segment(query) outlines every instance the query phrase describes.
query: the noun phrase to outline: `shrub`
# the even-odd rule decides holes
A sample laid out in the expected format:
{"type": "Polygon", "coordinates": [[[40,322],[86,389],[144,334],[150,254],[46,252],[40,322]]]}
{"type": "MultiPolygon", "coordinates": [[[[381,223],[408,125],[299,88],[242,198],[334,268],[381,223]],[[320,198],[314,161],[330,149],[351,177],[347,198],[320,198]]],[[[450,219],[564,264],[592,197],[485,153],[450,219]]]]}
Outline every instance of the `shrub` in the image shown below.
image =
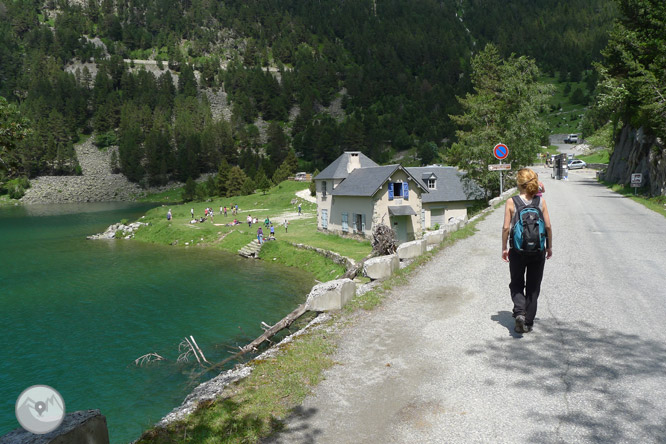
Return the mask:
{"type": "Polygon", "coordinates": [[[104,133],[97,134],[95,137],[94,144],[99,148],[103,148],[114,145],[118,144],[117,136],[113,130],[111,130],[104,133]]]}
{"type": "Polygon", "coordinates": [[[7,186],[9,197],[12,199],[18,199],[22,198],[25,194],[25,189],[20,185],[16,183],[9,183],[7,186]]]}

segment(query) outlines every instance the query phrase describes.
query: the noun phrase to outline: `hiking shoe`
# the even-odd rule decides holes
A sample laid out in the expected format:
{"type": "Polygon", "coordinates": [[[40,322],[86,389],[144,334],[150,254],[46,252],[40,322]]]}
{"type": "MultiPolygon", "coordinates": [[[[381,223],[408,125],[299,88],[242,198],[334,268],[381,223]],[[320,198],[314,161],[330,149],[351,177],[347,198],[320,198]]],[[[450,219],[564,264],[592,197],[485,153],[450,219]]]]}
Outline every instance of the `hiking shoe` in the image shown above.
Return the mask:
{"type": "Polygon", "coordinates": [[[515,326],[514,330],[518,333],[523,333],[526,331],[525,328],[525,316],[523,315],[517,315],[515,319],[515,326]]]}
{"type": "Polygon", "coordinates": [[[529,325],[525,324],[523,328],[524,332],[531,332],[533,330],[533,326],[531,325],[529,325]]]}

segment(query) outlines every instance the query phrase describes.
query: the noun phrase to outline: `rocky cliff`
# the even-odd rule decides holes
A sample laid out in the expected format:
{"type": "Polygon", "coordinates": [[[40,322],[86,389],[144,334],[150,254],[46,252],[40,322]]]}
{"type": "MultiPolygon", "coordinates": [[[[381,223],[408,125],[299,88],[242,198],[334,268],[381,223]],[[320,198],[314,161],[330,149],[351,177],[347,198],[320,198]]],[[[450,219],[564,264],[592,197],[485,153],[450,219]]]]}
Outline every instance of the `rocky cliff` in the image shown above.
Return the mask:
{"type": "Polygon", "coordinates": [[[611,156],[608,167],[604,175],[604,179],[615,183],[630,184],[632,173],[641,173],[643,177],[643,184],[648,186],[650,192],[653,196],[666,195],[666,148],[660,138],[648,134],[641,128],[635,129],[627,125],[622,129],[619,139],[611,156]]]}

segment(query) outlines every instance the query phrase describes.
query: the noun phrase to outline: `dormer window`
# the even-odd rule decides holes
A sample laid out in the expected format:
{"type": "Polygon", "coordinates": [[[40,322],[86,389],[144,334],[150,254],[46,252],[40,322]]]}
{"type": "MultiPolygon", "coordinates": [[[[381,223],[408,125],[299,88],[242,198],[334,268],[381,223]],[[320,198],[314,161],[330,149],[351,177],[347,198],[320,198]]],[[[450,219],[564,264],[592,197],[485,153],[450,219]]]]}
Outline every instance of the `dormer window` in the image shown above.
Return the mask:
{"type": "Polygon", "coordinates": [[[432,189],[432,190],[436,189],[436,179],[432,178],[431,178],[427,180],[428,189],[432,189]]]}

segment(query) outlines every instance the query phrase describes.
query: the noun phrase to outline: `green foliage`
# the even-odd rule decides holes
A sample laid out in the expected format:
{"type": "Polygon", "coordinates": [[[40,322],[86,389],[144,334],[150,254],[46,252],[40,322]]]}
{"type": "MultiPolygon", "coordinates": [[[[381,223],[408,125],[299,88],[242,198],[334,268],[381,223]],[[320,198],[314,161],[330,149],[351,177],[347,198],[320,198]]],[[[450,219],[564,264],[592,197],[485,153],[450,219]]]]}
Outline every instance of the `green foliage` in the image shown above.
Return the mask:
{"type": "Polygon", "coordinates": [[[666,10],[662,1],[656,0],[618,0],[621,16],[610,35],[610,40],[603,52],[604,58],[603,64],[599,65],[600,80],[595,108],[590,111],[599,113],[596,127],[600,127],[609,118],[615,122],[621,121],[637,128],[643,126],[648,132],[661,137],[666,136],[666,62],[663,49],[666,44],[666,35],[663,31],[666,26],[666,10]]]}
{"type": "Polygon", "coordinates": [[[501,59],[497,50],[493,45],[489,45],[472,60],[474,93],[458,98],[465,113],[451,117],[461,128],[456,132],[458,139],[447,152],[449,161],[467,172],[479,185],[495,194],[499,193],[499,178],[497,173],[488,171],[488,165],[497,162],[492,153],[493,146],[502,141],[509,147],[509,156],[507,160],[516,169],[529,165],[535,160],[542,141],[546,135],[546,127],[538,112],[544,105],[551,90],[549,86],[538,82],[539,70],[530,58],[513,56],[506,60],[501,59]]]}
{"type": "Polygon", "coordinates": [[[103,148],[118,144],[118,140],[115,131],[111,130],[106,132],[97,134],[95,135],[94,144],[99,148],[103,148]]]}
{"type": "Polygon", "coordinates": [[[310,183],[309,186],[310,195],[314,197],[315,195],[316,197],[316,184],[314,178],[315,180],[316,176],[321,172],[318,170],[314,170],[316,171],[312,174],[312,178],[310,183]]]}
{"type": "Polygon", "coordinates": [[[23,117],[16,106],[7,102],[4,97],[0,97],[0,171],[4,171],[7,176],[12,177],[19,175],[22,169],[21,160],[21,155],[18,151],[18,143],[31,133],[29,121],[23,117]]]}
{"type": "Polygon", "coordinates": [[[255,182],[258,189],[261,190],[264,196],[271,186],[271,183],[267,177],[262,167],[260,167],[255,177],[255,182]]]}
{"type": "Polygon", "coordinates": [[[238,196],[248,194],[242,192],[244,184],[246,183],[248,178],[241,168],[237,166],[233,166],[229,172],[226,186],[227,190],[227,196],[238,196]]]}
{"type": "Polygon", "coordinates": [[[8,181],[0,188],[0,194],[5,193],[12,199],[18,199],[22,198],[25,194],[26,189],[30,188],[30,183],[27,177],[18,177],[8,181]]]}
{"type": "Polygon", "coordinates": [[[197,194],[197,186],[195,181],[191,177],[187,179],[187,180],[181,196],[183,202],[189,202],[195,199],[197,194]]]}

